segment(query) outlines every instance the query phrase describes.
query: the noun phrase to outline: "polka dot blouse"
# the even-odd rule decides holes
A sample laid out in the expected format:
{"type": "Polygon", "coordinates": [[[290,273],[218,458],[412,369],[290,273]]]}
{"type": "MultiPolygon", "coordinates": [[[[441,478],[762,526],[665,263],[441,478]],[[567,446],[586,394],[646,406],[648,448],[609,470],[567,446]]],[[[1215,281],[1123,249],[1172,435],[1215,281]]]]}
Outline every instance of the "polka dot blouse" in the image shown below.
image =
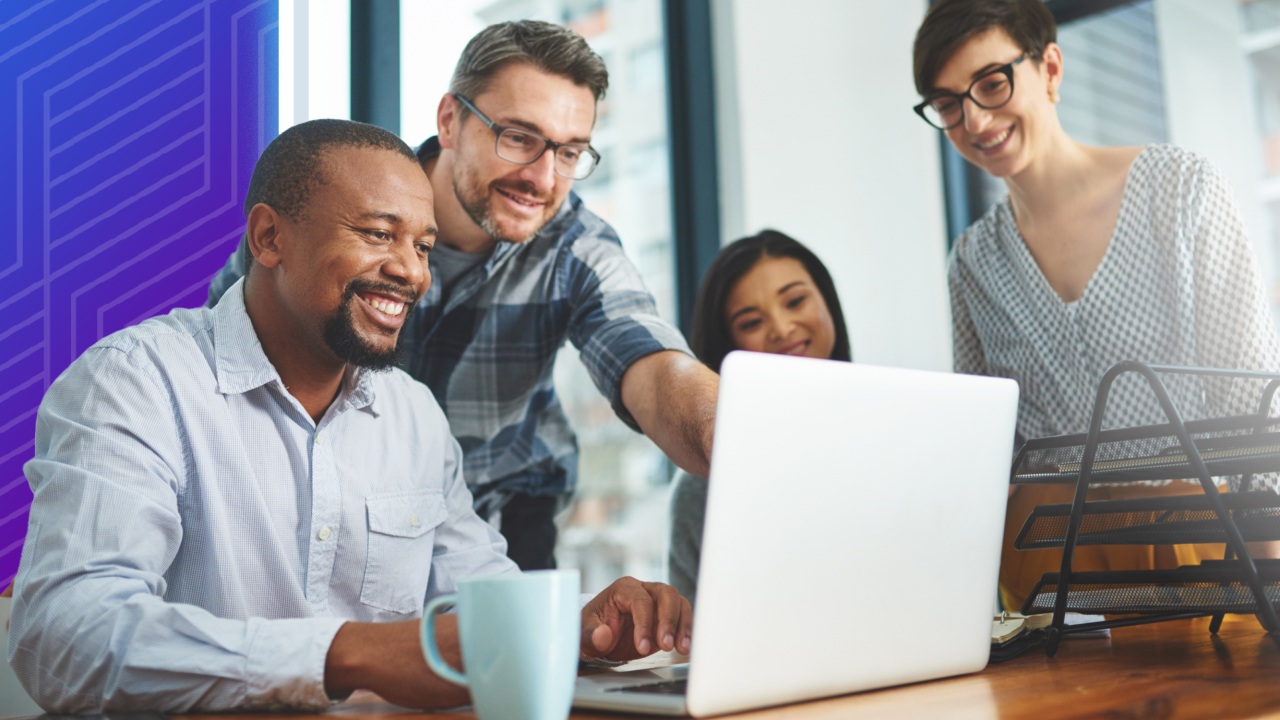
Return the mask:
{"type": "MultiPolygon", "coordinates": [[[[1103,259],[1077,302],[1064,303],[1048,283],[1019,233],[1007,198],[993,207],[957,240],[948,261],[956,372],[1014,378],[1021,389],[1017,430],[1024,439],[1087,431],[1100,378],[1117,362],[1129,360],[1178,365],[1266,370],[1280,370],[1280,349],[1262,281],[1231,190],[1220,171],[1205,159],[1172,145],[1152,145],[1140,152],[1130,169],[1115,230],[1103,259]]],[[[1255,412],[1262,385],[1255,381],[1164,375],[1162,379],[1185,420],[1255,412]]],[[[1140,377],[1128,373],[1113,384],[1103,429],[1167,422],[1148,385],[1140,377]]],[[[1280,482],[1271,474],[1254,482],[1276,491],[1280,482]]]]}

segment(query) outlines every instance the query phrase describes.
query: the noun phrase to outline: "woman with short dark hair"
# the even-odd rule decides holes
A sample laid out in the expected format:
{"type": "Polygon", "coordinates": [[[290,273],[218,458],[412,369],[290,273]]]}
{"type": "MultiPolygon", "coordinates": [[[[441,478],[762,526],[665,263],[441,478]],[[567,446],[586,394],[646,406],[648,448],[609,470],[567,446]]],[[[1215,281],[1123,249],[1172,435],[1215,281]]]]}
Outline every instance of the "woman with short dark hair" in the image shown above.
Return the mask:
{"type": "MultiPolygon", "coordinates": [[[[1085,146],[1065,134],[1056,112],[1065,65],[1052,16],[1041,0],[941,0],[930,9],[917,33],[914,50],[915,83],[924,100],[914,110],[939,130],[967,160],[1004,181],[1010,193],[957,238],[949,260],[956,371],[1016,379],[1022,387],[1017,430],[1023,439],[1086,431],[1100,378],[1115,362],[1133,360],[1192,366],[1280,370],[1280,350],[1262,282],[1231,191],[1221,172],[1206,159],[1172,145],[1110,148],[1085,146]]],[[[1012,540],[1032,506],[1072,500],[1070,486],[1024,486],[1011,493],[1000,582],[1006,608],[1016,609],[1043,572],[1058,570],[1061,551],[1013,551],[1012,540]]],[[[1173,400],[1185,417],[1212,417],[1253,412],[1261,389],[1257,381],[1203,381],[1195,375],[1167,379],[1173,400]]],[[[1222,546],[1084,547],[1075,550],[1076,570],[1172,567],[1222,555],[1222,546]]],[[[1149,388],[1131,375],[1115,382],[1103,427],[1155,424],[1166,421],[1149,388]]],[[[1199,484],[1167,482],[1091,489],[1090,499],[1199,493],[1199,484]]],[[[1275,475],[1255,477],[1255,488],[1278,489],[1275,475]]],[[[1275,555],[1277,545],[1256,545],[1257,552],[1275,555]]]]}
{"type": "MultiPolygon", "coordinates": [[[[852,359],[847,330],[831,276],[819,259],[799,242],[780,232],[765,230],[756,235],[741,239],[721,249],[706,273],[694,305],[690,344],[697,358],[717,373],[729,351],[744,350],[847,361],[852,359]]],[[[669,558],[669,583],[693,604],[695,597],[708,480],[681,471],[675,478],[671,506],[672,528],[669,558]]]]}

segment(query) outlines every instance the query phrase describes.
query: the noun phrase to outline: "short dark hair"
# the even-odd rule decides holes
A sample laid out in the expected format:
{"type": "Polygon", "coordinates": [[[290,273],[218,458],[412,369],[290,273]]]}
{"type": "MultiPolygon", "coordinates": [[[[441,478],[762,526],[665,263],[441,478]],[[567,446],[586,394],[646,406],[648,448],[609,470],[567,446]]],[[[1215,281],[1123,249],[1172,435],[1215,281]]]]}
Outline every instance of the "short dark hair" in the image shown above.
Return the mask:
{"type": "Polygon", "coordinates": [[[835,342],[830,359],[852,361],[849,338],[839,300],[830,274],[814,253],[797,241],[781,232],[766,229],[755,235],[740,239],[724,247],[714,259],[703,280],[694,305],[690,338],[695,356],[712,370],[718,372],[726,355],[737,348],[725,320],[724,313],[726,301],[735,284],[764,257],[790,257],[800,261],[813,280],[829,310],[835,330],[835,342]]]}
{"type": "Polygon", "coordinates": [[[1041,60],[1047,45],[1056,42],[1056,24],[1050,11],[1043,0],[939,0],[926,14],[917,32],[914,44],[914,77],[916,88],[921,96],[926,96],[933,88],[937,75],[954,54],[971,37],[996,27],[1002,27],[1024,52],[1037,61],[1041,60]]]}
{"type": "MultiPolygon", "coordinates": [[[[527,63],[542,71],[567,78],[577,85],[589,88],[597,102],[604,98],[608,87],[608,71],[602,58],[592,50],[584,38],[568,28],[542,21],[523,20],[494,24],[484,29],[471,39],[462,52],[449,85],[449,92],[473,100],[486,90],[494,75],[503,68],[514,63],[527,63]]],[[[463,106],[460,111],[462,119],[466,117],[467,110],[463,106]]]]}
{"type": "Polygon", "coordinates": [[[324,182],[322,163],[324,154],[330,150],[343,147],[378,148],[395,152],[416,163],[417,159],[410,147],[393,133],[374,125],[339,119],[319,119],[298,124],[286,130],[269,143],[255,165],[244,204],[245,218],[256,204],[265,204],[297,221],[305,212],[314,185],[324,182]]]}

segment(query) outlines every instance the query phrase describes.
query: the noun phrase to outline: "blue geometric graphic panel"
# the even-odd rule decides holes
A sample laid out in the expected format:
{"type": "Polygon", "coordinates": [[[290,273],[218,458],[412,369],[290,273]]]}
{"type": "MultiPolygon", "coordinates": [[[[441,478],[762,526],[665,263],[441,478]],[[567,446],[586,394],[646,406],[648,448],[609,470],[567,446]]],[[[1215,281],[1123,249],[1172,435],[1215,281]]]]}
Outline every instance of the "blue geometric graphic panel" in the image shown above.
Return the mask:
{"type": "Polygon", "coordinates": [[[32,494],[21,469],[33,453],[36,410],[48,386],[75,358],[103,336],[173,308],[203,305],[208,283],[235,246],[244,228],[242,204],[255,161],[277,130],[278,6],[271,0],[0,0],[0,589],[8,585],[16,572],[32,494]]]}

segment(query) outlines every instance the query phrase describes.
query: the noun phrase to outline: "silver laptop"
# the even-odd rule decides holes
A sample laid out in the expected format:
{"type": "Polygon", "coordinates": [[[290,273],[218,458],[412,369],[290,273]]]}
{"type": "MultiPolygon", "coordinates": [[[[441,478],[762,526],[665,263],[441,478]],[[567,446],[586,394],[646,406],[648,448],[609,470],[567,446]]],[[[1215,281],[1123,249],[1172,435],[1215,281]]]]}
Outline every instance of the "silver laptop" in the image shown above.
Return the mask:
{"type": "Polygon", "coordinates": [[[703,717],[975,672],[987,665],[1019,389],[1014,381],[752,353],[735,352],[723,363],[690,663],[629,673],[612,672],[579,678],[573,705],[582,708],[703,717]]]}

